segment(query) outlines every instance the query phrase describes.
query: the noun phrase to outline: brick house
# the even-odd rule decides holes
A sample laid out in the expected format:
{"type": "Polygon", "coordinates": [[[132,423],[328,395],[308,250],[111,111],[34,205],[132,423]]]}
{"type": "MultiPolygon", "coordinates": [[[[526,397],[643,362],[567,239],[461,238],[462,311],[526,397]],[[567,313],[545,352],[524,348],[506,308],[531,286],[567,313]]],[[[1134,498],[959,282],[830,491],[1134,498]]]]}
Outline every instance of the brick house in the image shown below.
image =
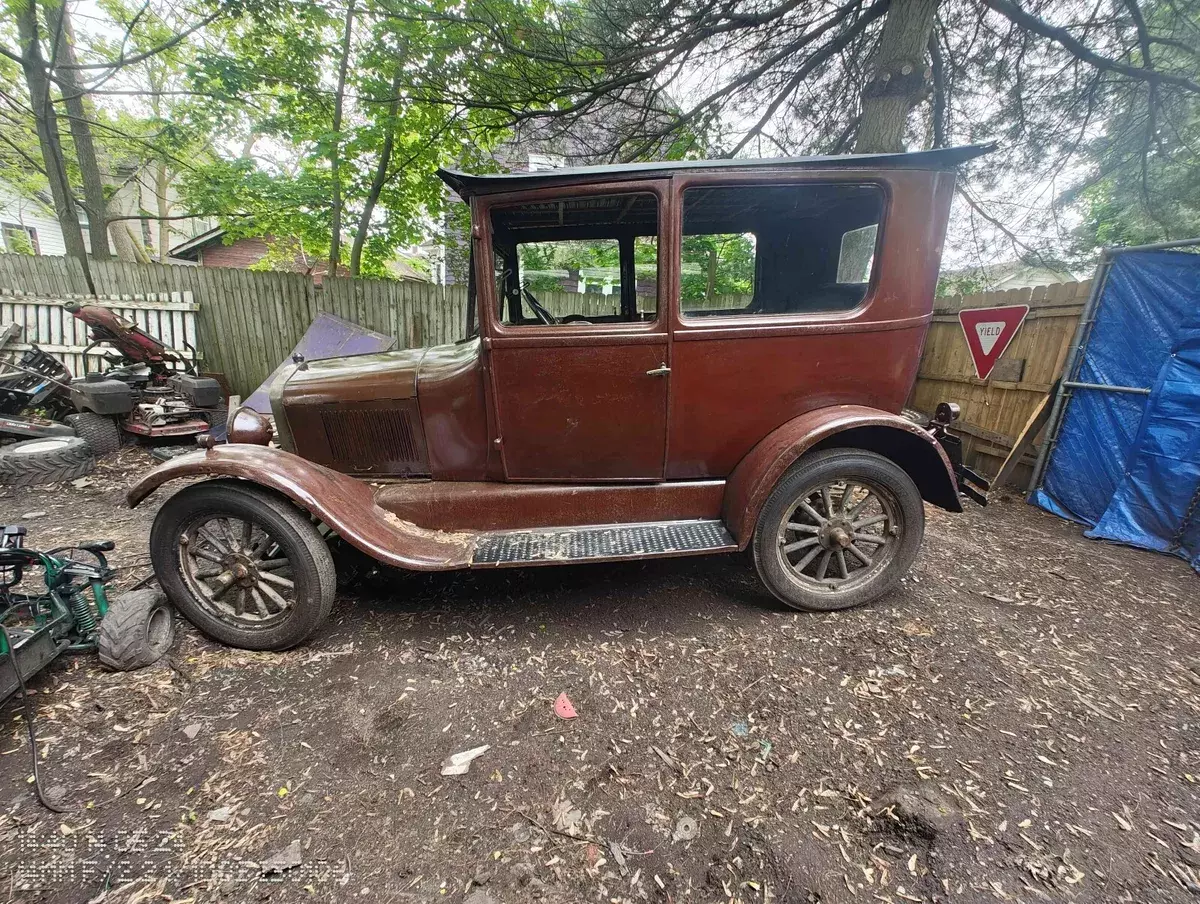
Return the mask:
{"type": "MultiPolygon", "coordinates": [[[[172,263],[194,264],[205,267],[247,269],[259,262],[271,252],[274,238],[270,236],[237,238],[231,242],[225,242],[226,230],[218,226],[172,247],[170,257],[172,263]]],[[[306,256],[301,247],[286,265],[276,265],[275,269],[312,274],[317,281],[327,272],[327,261],[306,256]]]]}
{"type": "MultiPolygon", "coordinates": [[[[248,269],[261,261],[274,250],[272,246],[276,241],[273,236],[256,236],[239,238],[229,243],[225,243],[226,229],[217,227],[173,247],[170,254],[171,263],[223,268],[248,269]]],[[[283,260],[276,259],[270,269],[279,271],[305,273],[312,276],[315,283],[320,284],[328,269],[328,261],[305,254],[302,248],[297,248],[296,252],[289,260],[285,255],[283,260]]],[[[418,258],[400,255],[387,266],[395,279],[424,281],[428,278],[420,269],[418,258]]],[[[344,265],[339,268],[339,276],[348,276],[348,270],[344,265]]]]}

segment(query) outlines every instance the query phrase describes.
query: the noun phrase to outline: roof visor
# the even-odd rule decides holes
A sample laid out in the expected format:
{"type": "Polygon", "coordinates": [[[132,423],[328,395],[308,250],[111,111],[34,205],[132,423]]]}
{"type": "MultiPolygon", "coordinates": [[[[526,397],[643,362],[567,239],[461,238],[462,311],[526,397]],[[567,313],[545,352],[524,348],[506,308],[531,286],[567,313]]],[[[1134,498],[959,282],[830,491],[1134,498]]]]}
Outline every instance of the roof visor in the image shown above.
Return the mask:
{"type": "Polygon", "coordinates": [[[554,169],[531,172],[476,175],[454,170],[438,169],[436,175],[467,201],[473,196],[540,187],[576,185],[593,182],[609,183],[669,176],[676,173],[739,173],[759,171],[768,172],[792,169],[896,169],[951,170],[961,164],[995,150],[997,146],[995,142],[906,153],[861,154],[755,159],[694,160],[638,163],[554,169]]]}

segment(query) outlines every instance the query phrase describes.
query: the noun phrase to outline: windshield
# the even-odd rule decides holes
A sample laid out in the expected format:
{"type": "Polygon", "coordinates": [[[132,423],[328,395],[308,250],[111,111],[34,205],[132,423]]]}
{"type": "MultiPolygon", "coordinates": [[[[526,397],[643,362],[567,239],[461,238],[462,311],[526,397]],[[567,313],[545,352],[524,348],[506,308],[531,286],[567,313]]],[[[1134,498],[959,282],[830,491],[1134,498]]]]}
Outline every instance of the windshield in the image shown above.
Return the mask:
{"type": "Polygon", "coordinates": [[[475,250],[473,241],[469,253],[468,265],[467,288],[466,321],[463,342],[468,341],[478,337],[477,300],[475,269],[475,250]]]}

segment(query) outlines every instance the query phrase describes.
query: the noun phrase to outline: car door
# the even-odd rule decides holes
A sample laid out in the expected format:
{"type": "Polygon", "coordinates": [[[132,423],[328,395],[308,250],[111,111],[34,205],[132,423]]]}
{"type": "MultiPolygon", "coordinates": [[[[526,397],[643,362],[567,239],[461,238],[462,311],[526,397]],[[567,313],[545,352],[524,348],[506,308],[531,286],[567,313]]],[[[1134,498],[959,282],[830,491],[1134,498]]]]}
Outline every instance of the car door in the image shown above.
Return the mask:
{"type": "Polygon", "coordinates": [[[496,440],[507,479],[573,482],[661,480],[664,475],[668,401],[670,389],[669,343],[663,299],[668,298],[663,260],[649,261],[649,250],[669,247],[660,234],[666,183],[637,183],[611,187],[572,187],[482,198],[475,211],[481,225],[478,282],[498,436],[496,440]]]}

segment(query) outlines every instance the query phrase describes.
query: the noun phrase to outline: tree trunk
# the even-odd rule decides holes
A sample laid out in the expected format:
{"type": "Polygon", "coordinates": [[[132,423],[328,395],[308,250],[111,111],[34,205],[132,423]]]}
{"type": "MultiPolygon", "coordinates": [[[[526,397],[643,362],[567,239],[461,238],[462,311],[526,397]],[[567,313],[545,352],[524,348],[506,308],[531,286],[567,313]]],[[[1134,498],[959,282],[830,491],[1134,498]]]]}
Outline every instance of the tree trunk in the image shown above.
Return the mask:
{"type": "Polygon", "coordinates": [[[343,42],[336,89],[330,154],[332,191],[331,206],[331,235],[329,265],[330,276],[336,276],[340,261],[340,250],[342,210],[340,162],[340,132],[343,118],[344,92],[351,46],[355,0],[349,0],[347,7],[343,42]]]}
{"type": "Polygon", "coordinates": [[[110,229],[110,234],[116,258],[123,261],[136,262],[142,260],[127,226],[127,221],[118,221],[111,224],[110,229]]]}
{"type": "Polygon", "coordinates": [[[362,253],[368,233],[372,215],[381,193],[388,180],[388,171],[394,147],[395,121],[399,108],[399,92],[401,81],[401,70],[398,66],[391,84],[391,96],[386,115],[386,133],[373,179],[359,221],[351,252],[350,269],[350,276],[356,277],[360,274],[362,253]]]}
{"type": "Polygon", "coordinates": [[[710,248],[708,251],[707,270],[706,293],[706,301],[711,302],[715,293],[716,278],[717,274],[718,254],[716,249],[710,248]]]}
{"type": "Polygon", "coordinates": [[[92,132],[89,106],[85,101],[85,90],[80,86],[76,68],[77,60],[74,50],[74,34],[65,0],[44,0],[44,12],[47,30],[52,44],[57,41],[57,47],[53,54],[56,63],[64,64],[67,68],[55,69],[67,114],[83,184],[85,205],[88,214],[91,254],[95,259],[106,260],[111,258],[108,236],[107,205],[92,132]]]}
{"type": "Polygon", "coordinates": [[[169,172],[165,163],[160,161],[156,166],[155,175],[155,188],[157,213],[159,218],[158,225],[158,260],[162,263],[168,262],[171,241],[170,218],[172,207],[168,199],[168,195],[170,184],[169,172]]]}
{"type": "Polygon", "coordinates": [[[939,0],[892,0],[884,24],[878,48],[871,65],[871,77],[863,91],[861,119],[854,151],[861,153],[904,151],[904,134],[909,112],[925,96],[929,74],[926,56],[929,38],[934,25],[939,0]]]}
{"type": "Polygon", "coordinates": [[[36,0],[25,0],[14,5],[22,54],[22,66],[29,92],[31,108],[34,114],[37,134],[57,218],[63,234],[66,253],[86,262],[86,251],[73,195],[67,177],[54,108],[50,95],[50,85],[41,51],[36,0]]]}

